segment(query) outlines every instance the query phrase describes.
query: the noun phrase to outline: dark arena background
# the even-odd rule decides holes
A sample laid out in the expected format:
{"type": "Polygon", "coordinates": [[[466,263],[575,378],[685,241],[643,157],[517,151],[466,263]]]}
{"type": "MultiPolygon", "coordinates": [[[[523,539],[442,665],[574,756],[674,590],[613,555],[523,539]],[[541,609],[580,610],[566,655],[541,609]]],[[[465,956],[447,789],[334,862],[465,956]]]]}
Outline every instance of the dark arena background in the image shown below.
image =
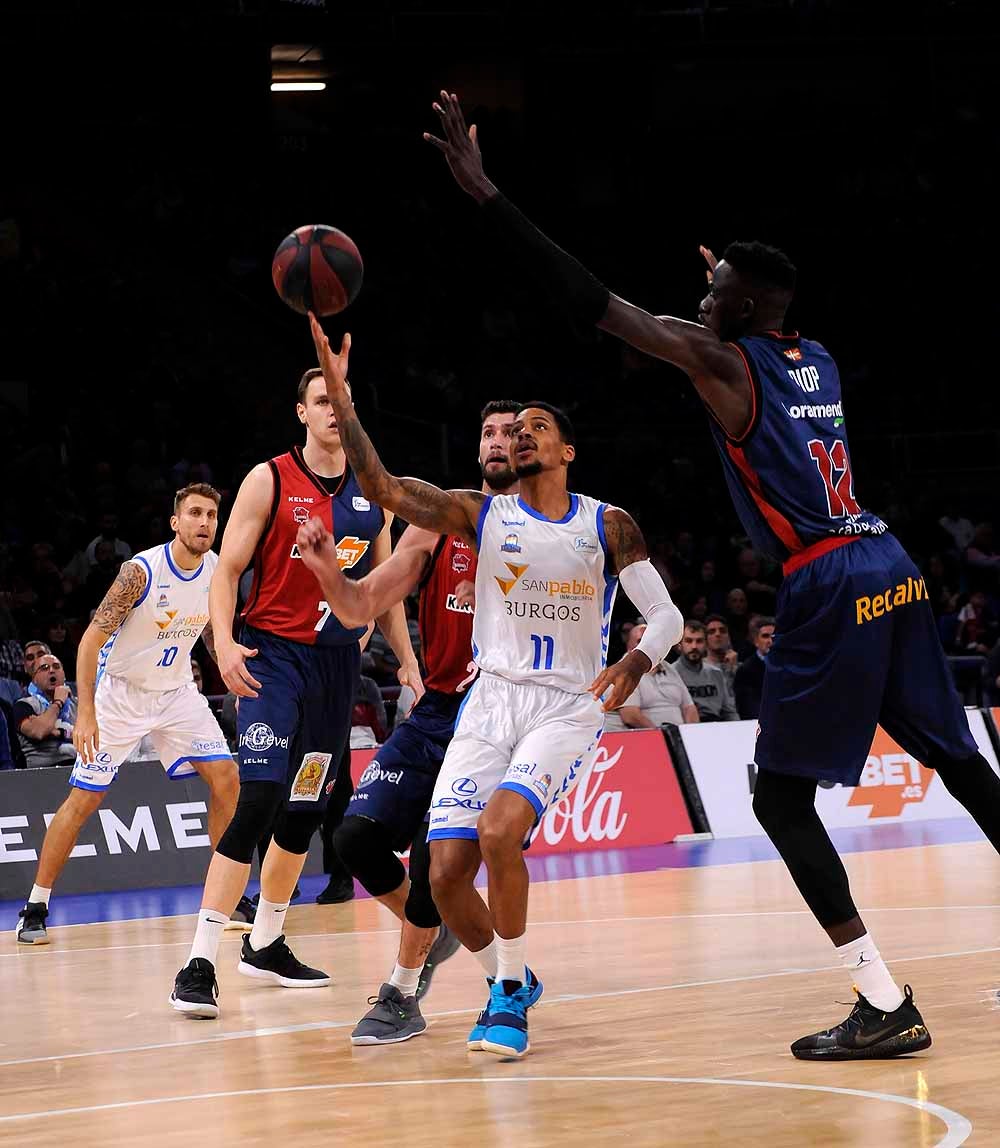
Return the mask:
{"type": "MultiPolygon", "coordinates": [[[[817,807],[846,863],[855,898],[898,983],[911,982],[935,1045],[914,1057],[829,1064],[793,1060],[790,1041],[837,1022],[850,983],[750,809],[757,710],[734,708],[731,723],[660,720],[606,734],[593,774],[544,821],[530,851],[529,962],[547,982],[523,1063],[466,1052],[466,1032],[482,1006],[480,968],[464,949],[436,979],[424,1035],[395,1049],[354,1047],[347,1039],[396,949],[397,921],[357,883],[352,900],[316,904],[337,873],[317,834],[285,929],[300,959],[331,971],[332,987],[299,994],[238,978],[236,932],[224,933],[219,962],[223,1017],[199,1026],[169,1010],[170,981],[186,954],[210,855],[203,782],[167,782],[154,753],[132,763],[88,825],[52,896],[47,947],[18,945],[14,933],[73,758],[39,769],[20,730],[28,644],[43,641],[74,684],[78,643],[126,557],[169,540],[174,491],[204,481],[222,492],[217,551],[236,492],[250,468],[302,441],[295,386],[316,358],[306,319],[283,304],[270,280],[273,252],[295,227],[325,223],[350,235],[365,262],[358,299],[322,324],[333,342],[351,332],[350,379],[357,411],[389,470],[449,487],[479,487],[479,412],[488,399],[546,399],[569,412],[578,442],[569,487],[630,510],[644,532],[652,561],[686,619],[709,623],[709,657],[753,660],[761,619],[774,616],[782,567],[755,550],[735,514],[699,398],[684,373],[578,321],[490,226],[421,134],[439,129],[431,104],[446,87],[477,126],[487,175],[544,231],[620,296],[654,313],[694,320],[707,283],[700,248],[756,239],[781,247],[799,268],[787,327],[824,344],[839,366],[857,501],[883,519],[920,568],[945,654],[982,755],[1000,773],[1000,436],[995,373],[1000,124],[996,14],[986,0],[667,0],[646,4],[342,4],[332,0],[192,0],[127,4],[9,0],[0,7],[3,161],[0,167],[0,668],[6,736],[0,774],[0,1066],[0,1143],[235,1143],[526,1144],[941,1146],[999,1143],[1000,862],[978,827],[929,769],[879,730],[859,786],[820,788],[817,807]]],[[[398,661],[378,631],[364,656],[352,738],[353,782],[400,719],[398,661]]],[[[237,755],[232,696],[202,641],[194,649],[204,693],[237,755]]],[[[620,592],[610,623],[609,659],[621,658],[640,613],[620,592]]],[[[416,594],[406,606],[416,643],[416,594]]]]}

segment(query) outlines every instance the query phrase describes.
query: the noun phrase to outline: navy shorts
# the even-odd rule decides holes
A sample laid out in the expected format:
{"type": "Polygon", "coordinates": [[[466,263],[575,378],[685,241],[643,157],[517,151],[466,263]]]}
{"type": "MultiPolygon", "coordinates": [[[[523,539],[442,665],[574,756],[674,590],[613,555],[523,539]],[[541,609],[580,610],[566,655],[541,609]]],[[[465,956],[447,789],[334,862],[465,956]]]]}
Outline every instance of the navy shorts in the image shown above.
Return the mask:
{"type": "Polygon", "coordinates": [[[942,648],[925,585],[915,565],[891,533],[876,537],[863,537],[818,557],[786,576],[778,593],[775,640],[766,661],[755,761],[760,768],[856,786],[879,724],[910,754],[932,768],[940,759],[968,759],[978,751],[942,648]]]}
{"type": "Polygon", "coordinates": [[[312,647],[245,626],[240,640],[243,645],[258,649],[258,656],[245,662],[250,674],[262,684],[257,698],[240,698],[237,725],[240,781],[275,781],[286,786],[288,809],[305,811],[325,809],[344,750],[349,743],[352,713],[360,669],[360,650],[356,641],[340,647],[312,647]]]}
{"type": "Polygon", "coordinates": [[[359,780],[345,816],[363,816],[379,822],[390,832],[394,850],[401,852],[407,848],[428,811],[438,773],[454,731],[456,716],[466,695],[427,690],[405,721],[397,727],[369,764],[359,780]]]}

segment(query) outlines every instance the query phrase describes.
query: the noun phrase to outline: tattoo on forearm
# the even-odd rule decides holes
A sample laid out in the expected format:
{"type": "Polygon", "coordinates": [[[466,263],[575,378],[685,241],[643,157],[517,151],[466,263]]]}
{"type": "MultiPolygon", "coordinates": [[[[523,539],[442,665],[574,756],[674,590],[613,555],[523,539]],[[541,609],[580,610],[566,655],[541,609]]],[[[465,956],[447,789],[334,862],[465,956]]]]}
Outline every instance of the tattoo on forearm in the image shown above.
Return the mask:
{"type": "Polygon", "coordinates": [[[350,405],[332,399],[336,411],[340,438],[349,462],[366,496],[377,501],[385,489],[389,476],[370,439],[350,405]]]}
{"type": "Polygon", "coordinates": [[[618,508],[608,508],[604,514],[605,534],[610,555],[614,565],[616,575],[633,563],[647,558],[647,548],[641,531],[630,515],[618,508]]]}
{"type": "Polygon", "coordinates": [[[127,560],[122,566],[114,582],[94,615],[93,624],[106,634],[110,635],[116,632],[142,594],[146,584],[146,572],[136,563],[127,560]]]}

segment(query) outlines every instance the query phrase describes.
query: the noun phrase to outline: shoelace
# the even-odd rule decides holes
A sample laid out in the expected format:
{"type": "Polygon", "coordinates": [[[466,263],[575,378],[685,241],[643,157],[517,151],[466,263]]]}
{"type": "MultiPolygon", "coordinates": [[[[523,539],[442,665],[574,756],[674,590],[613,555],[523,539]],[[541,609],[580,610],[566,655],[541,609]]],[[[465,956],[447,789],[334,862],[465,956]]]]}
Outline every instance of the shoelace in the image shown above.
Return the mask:
{"type": "Polygon", "coordinates": [[[377,996],[373,997],[369,997],[367,1003],[371,1006],[381,1005],[402,1018],[405,1018],[406,1014],[392,999],[386,996],[377,996]]]}

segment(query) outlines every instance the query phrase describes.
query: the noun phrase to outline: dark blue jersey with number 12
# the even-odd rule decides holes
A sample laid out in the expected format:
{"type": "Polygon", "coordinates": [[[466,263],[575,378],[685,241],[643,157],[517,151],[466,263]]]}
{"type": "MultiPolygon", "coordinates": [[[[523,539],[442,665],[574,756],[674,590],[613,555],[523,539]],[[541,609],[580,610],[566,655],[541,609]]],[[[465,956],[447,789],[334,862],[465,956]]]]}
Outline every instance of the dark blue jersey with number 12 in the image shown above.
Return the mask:
{"type": "Polygon", "coordinates": [[[714,419],[711,423],[737,513],[757,549],[785,563],[826,542],[833,547],[839,540],[884,534],[887,525],[856,502],[842,405],[839,372],[830,354],[819,344],[793,335],[767,333],[740,339],[732,344],[744,360],[753,391],[753,414],[748,430],[738,438],[729,438],[714,419]]]}

